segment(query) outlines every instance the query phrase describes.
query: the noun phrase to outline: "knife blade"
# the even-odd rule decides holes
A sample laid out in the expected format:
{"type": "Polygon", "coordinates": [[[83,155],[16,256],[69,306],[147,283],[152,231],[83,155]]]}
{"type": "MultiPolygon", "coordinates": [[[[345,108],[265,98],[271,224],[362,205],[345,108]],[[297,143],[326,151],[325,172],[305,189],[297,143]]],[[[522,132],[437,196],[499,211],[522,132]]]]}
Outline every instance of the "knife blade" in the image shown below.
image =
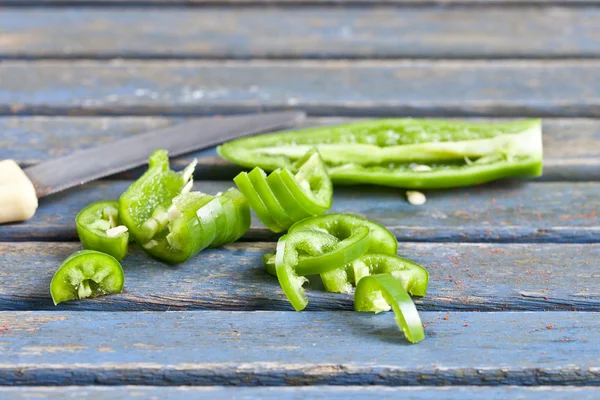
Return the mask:
{"type": "Polygon", "coordinates": [[[234,116],[201,118],[191,122],[152,131],[80,151],[59,158],[48,160],[21,170],[13,160],[0,161],[0,223],[27,219],[33,215],[37,206],[37,198],[45,196],[107,176],[146,164],[151,153],[158,148],[168,150],[171,157],[216,145],[236,138],[290,127],[304,119],[306,113],[299,111],[290,111],[234,116]],[[33,208],[33,211],[20,211],[15,214],[11,212],[10,207],[33,208]],[[13,192],[22,192],[15,197],[13,192]]]}

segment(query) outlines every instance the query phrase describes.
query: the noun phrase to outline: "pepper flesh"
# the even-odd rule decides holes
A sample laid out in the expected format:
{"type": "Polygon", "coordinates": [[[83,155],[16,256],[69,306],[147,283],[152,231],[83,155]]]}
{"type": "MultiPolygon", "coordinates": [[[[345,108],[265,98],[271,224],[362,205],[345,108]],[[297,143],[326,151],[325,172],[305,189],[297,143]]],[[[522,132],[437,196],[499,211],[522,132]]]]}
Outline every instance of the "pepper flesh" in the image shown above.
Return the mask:
{"type": "Polygon", "coordinates": [[[289,169],[277,169],[267,176],[261,168],[254,168],[250,173],[242,172],[233,179],[242,193],[246,196],[251,207],[262,222],[270,229],[275,232],[280,232],[288,228],[295,222],[314,215],[319,215],[325,212],[331,207],[333,188],[325,166],[317,151],[311,150],[295,163],[294,168],[298,172],[294,175],[289,169]]]}
{"type": "Polygon", "coordinates": [[[407,118],[378,120],[328,127],[320,127],[256,136],[234,140],[219,147],[218,152],[223,158],[246,167],[260,167],[268,171],[283,167],[294,171],[296,160],[300,159],[309,148],[317,148],[327,166],[332,182],[338,184],[374,184],[412,189],[427,189],[446,188],[475,185],[507,177],[536,177],[542,174],[542,158],[541,123],[538,119],[499,123],[481,123],[407,118]]]}
{"type": "Polygon", "coordinates": [[[364,277],[358,282],[354,298],[354,306],[356,311],[365,312],[373,312],[377,313],[389,310],[391,306],[395,314],[395,319],[398,326],[408,340],[413,343],[417,343],[425,338],[422,323],[417,310],[411,298],[404,288],[401,282],[388,273],[369,276],[364,277]]]}
{"type": "Polygon", "coordinates": [[[95,250],[109,254],[120,261],[126,256],[128,250],[129,234],[126,228],[121,223],[119,216],[119,201],[101,201],[89,205],[79,212],[76,218],[76,226],[79,237],[84,249],[95,250]],[[120,231],[113,235],[109,232],[114,232],[116,227],[123,227],[120,231]]]}
{"type": "Polygon", "coordinates": [[[93,250],[81,250],[68,257],[56,272],[50,284],[50,292],[55,305],[65,301],[94,297],[121,292],[124,284],[124,275],[122,267],[116,259],[110,255],[93,250]]]}

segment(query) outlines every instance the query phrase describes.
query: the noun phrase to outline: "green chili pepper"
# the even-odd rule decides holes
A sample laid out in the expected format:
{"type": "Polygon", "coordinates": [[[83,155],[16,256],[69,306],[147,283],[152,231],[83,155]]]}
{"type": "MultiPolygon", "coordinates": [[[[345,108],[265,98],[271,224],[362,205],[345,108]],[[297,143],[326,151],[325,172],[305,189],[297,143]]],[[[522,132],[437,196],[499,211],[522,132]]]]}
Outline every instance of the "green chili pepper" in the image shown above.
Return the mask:
{"type": "Polygon", "coordinates": [[[124,275],[122,267],[116,259],[110,255],[92,250],[81,250],[68,257],[56,272],[50,284],[50,292],[55,305],[65,301],[95,297],[103,295],[122,292],[124,282],[124,275]]]}
{"type": "Polygon", "coordinates": [[[184,190],[190,191],[195,162],[191,164],[181,174],[170,170],[167,150],[156,150],[149,159],[149,169],[124,192],[120,199],[120,217],[129,230],[134,239],[143,247],[148,243],[160,232],[164,229],[168,222],[167,210],[171,205],[172,200],[184,190]]]}
{"type": "Polygon", "coordinates": [[[276,169],[268,177],[262,169],[256,168],[249,173],[243,172],[234,178],[235,183],[248,200],[250,206],[265,225],[274,232],[280,232],[288,228],[295,222],[314,215],[319,215],[327,211],[331,206],[333,189],[326,168],[317,151],[311,150],[294,164],[295,176],[289,169],[276,169]]]}
{"type": "Polygon", "coordinates": [[[246,201],[239,191],[231,189],[226,192],[217,196],[213,196],[198,192],[184,193],[174,198],[168,210],[168,221],[165,227],[148,242],[144,245],[144,249],[153,256],[168,263],[179,263],[185,261],[207,247],[217,247],[237,240],[246,233],[250,225],[250,212],[246,201]]]}
{"type": "Polygon", "coordinates": [[[294,224],[289,230],[290,233],[299,230],[316,230],[326,232],[336,237],[347,236],[355,227],[364,226],[370,229],[370,244],[368,252],[390,254],[395,255],[397,252],[398,243],[394,235],[385,227],[377,223],[356,215],[341,213],[333,213],[305,219],[294,224]]]}
{"type": "Polygon", "coordinates": [[[385,119],[328,127],[320,127],[256,136],[234,140],[219,147],[218,152],[223,158],[246,167],[260,167],[268,171],[283,167],[295,172],[297,168],[295,162],[303,157],[308,149],[317,148],[328,169],[332,182],[343,184],[358,184],[363,183],[406,188],[423,189],[445,188],[474,185],[507,177],[531,177],[540,176],[542,172],[542,156],[541,123],[538,119],[501,123],[481,123],[420,119],[385,119]]]}
{"type": "Polygon", "coordinates": [[[348,237],[342,240],[323,232],[299,230],[281,237],[278,242],[275,258],[275,270],[280,284],[289,301],[297,311],[304,309],[307,303],[302,285],[308,280],[302,275],[319,274],[337,268],[364,254],[369,244],[368,237],[369,230],[364,227],[358,227],[348,237]]]}
{"type": "Polygon", "coordinates": [[[359,280],[356,289],[354,299],[354,306],[356,311],[377,313],[390,310],[390,306],[394,310],[396,322],[398,326],[404,333],[407,339],[412,343],[416,343],[424,339],[424,332],[422,323],[413,301],[404,288],[402,283],[396,279],[389,273],[386,273],[363,277],[359,280]]]}
{"type": "Polygon", "coordinates": [[[109,254],[118,260],[122,260],[127,254],[129,238],[129,234],[125,226],[121,224],[119,216],[119,201],[102,201],[91,204],[82,210],[76,217],[76,224],[78,235],[82,244],[85,249],[96,250],[109,254]]]}
{"type": "Polygon", "coordinates": [[[429,276],[427,270],[420,265],[409,260],[393,255],[378,253],[367,253],[348,264],[343,267],[321,274],[321,278],[327,291],[332,292],[348,293],[352,291],[352,286],[366,276],[384,273],[389,273],[403,285],[404,289],[414,296],[425,296],[427,288],[429,276]]]}

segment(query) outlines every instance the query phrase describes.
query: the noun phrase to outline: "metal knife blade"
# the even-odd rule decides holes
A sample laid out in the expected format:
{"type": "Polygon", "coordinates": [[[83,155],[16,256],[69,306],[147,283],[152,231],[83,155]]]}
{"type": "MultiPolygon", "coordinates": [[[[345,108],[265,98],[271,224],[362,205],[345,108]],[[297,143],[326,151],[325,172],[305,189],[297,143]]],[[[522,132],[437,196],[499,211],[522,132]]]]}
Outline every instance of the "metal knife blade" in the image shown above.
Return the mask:
{"type": "Polygon", "coordinates": [[[195,121],[157,130],[76,152],[72,154],[40,163],[23,170],[34,185],[38,198],[54,193],[94,180],[146,164],[151,153],[157,149],[167,149],[171,157],[216,145],[232,139],[289,127],[304,119],[305,112],[295,111],[291,112],[277,112],[248,115],[202,118],[195,121]]]}

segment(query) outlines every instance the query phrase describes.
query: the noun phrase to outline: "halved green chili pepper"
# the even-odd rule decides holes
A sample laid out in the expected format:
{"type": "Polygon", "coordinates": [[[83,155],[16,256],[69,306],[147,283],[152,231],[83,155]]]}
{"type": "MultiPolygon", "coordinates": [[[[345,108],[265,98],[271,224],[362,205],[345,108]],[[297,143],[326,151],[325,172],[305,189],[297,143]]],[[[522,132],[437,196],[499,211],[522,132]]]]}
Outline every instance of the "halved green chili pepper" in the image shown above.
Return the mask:
{"type": "Polygon", "coordinates": [[[50,284],[50,292],[55,305],[65,301],[95,297],[103,295],[122,292],[124,282],[124,275],[122,267],[116,259],[110,255],[100,252],[92,250],[81,250],[68,257],[56,272],[50,284]]]}
{"type": "Polygon", "coordinates": [[[311,150],[298,161],[293,168],[298,171],[295,176],[287,169],[276,169],[268,177],[262,169],[256,168],[249,173],[243,172],[234,178],[235,183],[248,199],[250,206],[265,225],[274,232],[280,232],[288,228],[295,222],[314,215],[319,215],[325,212],[331,207],[332,197],[332,186],[324,164],[316,150],[311,150]]]}
{"type": "Polygon", "coordinates": [[[417,310],[411,298],[404,288],[401,282],[396,279],[390,274],[385,273],[364,277],[359,280],[356,289],[354,299],[354,306],[356,311],[377,313],[390,310],[390,306],[394,310],[396,322],[398,326],[404,333],[407,339],[412,343],[416,343],[424,339],[424,332],[422,323],[417,310]]]}
{"type": "Polygon", "coordinates": [[[275,268],[278,279],[283,290],[293,307],[298,311],[304,309],[307,303],[302,286],[307,280],[303,275],[319,274],[339,267],[364,254],[369,244],[368,231],[365,227],[359,227],[341,241],[336,237],[323,232],[313,231],[298,231],[285,235],[279,239],[275,259],[275,268]]]}
{"type": "Polygon", "coordinates": [[[367,253],[341,268],[321,274],[322,280],[327,291],[332,292],[336,292],[347,293],[351,291],[352,285],[357,283],[361,278],[375,274],[388,273],[390,274],[401,283],[406,291],[415,296],[425,296],[427,288],[429,276],[427,270],[420,265],[404,258],[393,255],[378,253],[367,253]]]}
{"type": "Polygon", "coordinates": [[[348,233],[353,229],[360,226],[364,226],[370,229],[370,244],[368,252],[390,254],[396,255],[397,251],[398,243],[394,235],[386,228],[382,225],[362,217],[356,215],[343,213],[333,213],[305,219],[294,224],[289,230],[290,233],[299,230],[314,230],[326,232],[337,237],[342,236],[348,236],[348,233]]]}
{"type": "Polygon", "coordinates": [[[119,201],[102,201],[91,204],[78,213],[76,217],[76,226],[79,237],[84,249],[97,250],[108,254],[120,261],[126,256],[128,248],[129,234],[126,227],[122,225],[119,216],[119,201]]]}
{"type": "Polygon", "coordinates": [[[446,188],[473,185],[507,177],[534,177],[542,174],[542,155],[541,124],[540,120],[527,120],[503,123],[481,123],[408,118],[376,120],[335,126],[319,127],[243,138],[226,143],[217,149],[223,158],[246,167],[260,167],[268,171],[286,167],[295,173],[295,162],[303,157],[308,149],[317,148],[328,169],[330,177],[334,183],[347,184],[367,183],[406,188],[446,188]]]}

